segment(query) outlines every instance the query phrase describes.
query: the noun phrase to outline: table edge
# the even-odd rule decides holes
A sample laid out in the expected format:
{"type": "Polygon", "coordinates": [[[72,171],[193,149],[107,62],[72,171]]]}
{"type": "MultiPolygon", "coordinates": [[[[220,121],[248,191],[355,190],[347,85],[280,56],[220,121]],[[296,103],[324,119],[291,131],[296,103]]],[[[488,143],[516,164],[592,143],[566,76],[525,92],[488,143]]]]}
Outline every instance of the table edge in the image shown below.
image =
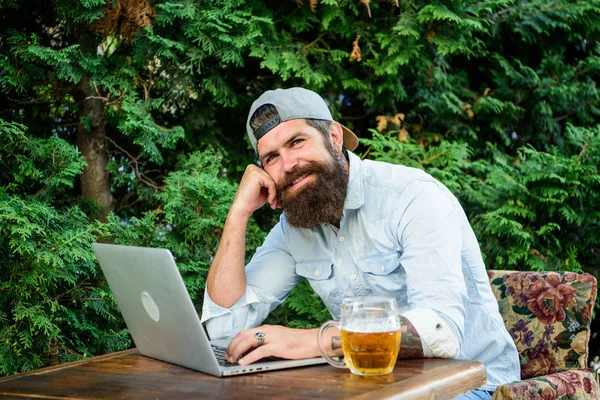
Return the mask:
{"type": "MultiPolygon", "coordinates": [[[[409,393],[401,393],[394,389],[404,383],[400,381],[382,388],[352,397],[351,400],[363,400],[375,398],[382,400],[397,400],[420,399],[430,399],[432,397],[421,389],[414,390],[409,393]]],[[[471,364],[469,368],[471,370],[475,370],[481,375],[480,378],[483,378],[482,385],[485,385],[487,376],[487,372],[483,363],[473,360],[459,360],[471,364]]],[[[467,371],[464,371],[460,374],[466,375],[467,371]]]]}
{"type": "Polygon", "coordinates": [[[1,383],[20,378],[26,376],[44,374],[50,372],[73,367],[83,364],[91,363],[133,354],[138,352],[137,348],[134,348],[126,350],[87,358],[57,365],[11,375],[3,377],[0,377],[0,383],[1,383]]]}
{"type": "MultiPolygon", "coordinates": [[[[137,348],[133,348],[127,350],[84,359],[49,367],[0,378],[0,384],[23,377],[35,375],[40,375],[91,363],[139,354],[137,348]]],[[[362,400],[375,398],[389,400],[420,399],[431,398],[426,393],[419,390],[412,390],[409,395],[397,393],[397,387],[403,385],[402,381],[397,383],[382,388],[356,395],[351,397],[352,400],[362,400]]],[[[469,370],[475,370],[480,373],[479,379],[483,378],[482,384],[485,384],[486,371],[484,366],[481,362],[470,360],[459,360],[469,365],[469,370]]]]}

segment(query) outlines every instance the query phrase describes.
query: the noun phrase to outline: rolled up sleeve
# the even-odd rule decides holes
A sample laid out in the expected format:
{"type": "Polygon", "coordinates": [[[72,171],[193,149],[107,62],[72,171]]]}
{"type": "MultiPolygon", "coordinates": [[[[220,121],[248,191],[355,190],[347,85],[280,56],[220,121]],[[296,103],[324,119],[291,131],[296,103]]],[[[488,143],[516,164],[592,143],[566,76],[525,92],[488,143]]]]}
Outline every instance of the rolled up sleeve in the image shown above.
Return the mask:
{"type": "Polygon", "coordinates": [[[234,336],[242,330],[258,326],[267,317],[270,312],[282,302],[259,288],[254,289],[248,285],[246,291],[242,297],[230,308],[224,308],[214,303],[206,290],[204,296],[204,300],[202,312],[202,322],[206,322],[205,325],[208,333],[211,340],[230,338],[234,336]]]}
{"type": "Polygon", "coordinates": [[[445,358],[450,358],[458,354],[459,344],[456,336],[449,323],[440,315],[431,309],[420,309],[412,309],[402,314],[409,320],[419,334],[422,344],[424,356],[428,358],[434,357],[445,358]]]}
{"type": "MultiPolygon", "coordinates": [[[[281,223],[278,223],[271,231],[262,246],[258,248],[250,263],[246,267],[247,286],[244,295],[233,305],[228,309],[215,304],[205,289],[201,323],[205,323],[209,336],[213,340],[234,337],[239,331],[259,326],[269,314],[273,310],[285,300],[291,290],[302,278],[295,273],[295,262],[287,249],[281,223]]],[[[221,290],[227,290],[226,286],[221,290]]]]}

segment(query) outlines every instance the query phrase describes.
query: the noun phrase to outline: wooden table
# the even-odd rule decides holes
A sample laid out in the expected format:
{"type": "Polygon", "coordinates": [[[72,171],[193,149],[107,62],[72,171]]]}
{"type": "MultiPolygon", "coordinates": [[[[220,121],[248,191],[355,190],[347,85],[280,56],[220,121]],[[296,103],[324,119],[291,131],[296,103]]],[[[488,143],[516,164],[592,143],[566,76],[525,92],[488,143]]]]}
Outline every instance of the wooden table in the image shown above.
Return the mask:
{"type": "Polygon", "coordinates": [[[449,399],[486,384],[485,367],[480,362],[442,359],[399,360],[393,373],[387,376],[367,378],[353,375],[346,370],[337,369],[328,365],[322,365],[223,378],[218,378],[160,361],[142,356],[133,349],[16,375],[0,378],[0,398],[5,399],[182,399],[212,398],[217,399],[257,399],[264,400],[272,398],[303,399],[449,399]]]}

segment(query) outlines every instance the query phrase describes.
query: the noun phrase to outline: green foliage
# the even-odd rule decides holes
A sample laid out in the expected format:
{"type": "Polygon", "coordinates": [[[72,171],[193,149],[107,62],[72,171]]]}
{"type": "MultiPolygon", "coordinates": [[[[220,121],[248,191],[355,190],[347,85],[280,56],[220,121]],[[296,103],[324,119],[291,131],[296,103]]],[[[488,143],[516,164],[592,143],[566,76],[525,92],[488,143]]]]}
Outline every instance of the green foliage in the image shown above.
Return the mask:
{"type": "Polygon", "coordinates": [[[326,321],[331,319],[332,317],[320,298],[312,289],[306,280],[304,280],[292,290],[285,302],[273,311],[264,323],[267,324],[275,324],[304,329],[320,327],[326,321]]]}
{"type": "Polygon", "coordinates": [[[163,164],[163,158],[161,152],[162,149],[174,149],[175,145],[179,139],[183,138],[184,134],[182,127],[178,126],[168,129],[155,123],[150,112],[154,109],[160,108],[162,104],[162,99],[156,99],[150,102],[143,102],[130,96],[122,102],[122,110],[125,116],[120,121],[118,128],[125,136],[131,139],[133,144],[138,145],[141,149],[141,156],[156,164],[163,164]]]}
{"type": "Polygon", "coordinates": [[[72,188],[74,177],[80,173],[85,163],[74,147],[55,137],[47,139],[28,138],[24,126],[0,120],[0,240],[0,355],[0,375],[31,370],[47,365],[126,348],[129,343],[127,332],[123,331],[121,318],[106,285],[98,278],[95,257],[89,245],[106,230],[100,224],[91,222],[76,205],[67,205],[63,198],[65,190],[72,188]]]}
{"type": "Polygon", "coordinates": [[[600,221],[599,201],[600,173],[598,166],[600,135],[600,124],[592,129],[579,128],[569,125],[565,133],[565,140],[573,146],[574,155],[565,155],[554,148],[548,153],[540,152],[529,146],[520,149],[515,159],[497,152],[492,170],[486,176],[485,185],[475,198],[485,212],[473,215],[474,223],[484,253],[487,257],[487,266],[501,269],[550,270],[569,270],[577,272],[590,271],[597,275],[600,271],[593,269],[597,258],[600,221]]]}

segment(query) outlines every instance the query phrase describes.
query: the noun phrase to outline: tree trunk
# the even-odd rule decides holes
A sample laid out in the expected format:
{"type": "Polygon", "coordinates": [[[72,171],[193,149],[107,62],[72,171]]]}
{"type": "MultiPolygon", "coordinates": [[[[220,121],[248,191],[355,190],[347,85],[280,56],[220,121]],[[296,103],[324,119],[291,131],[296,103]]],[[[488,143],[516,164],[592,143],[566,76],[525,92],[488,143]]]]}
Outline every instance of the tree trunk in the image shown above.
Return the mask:
{"type": "Polygon", "coordinates": [[[76,86],[74,96],[79,108],[79,114],[82,120],[89,120],[89,123],[78,123],[76,139],[79,150],[84,157],[87,163],[80,178],[82,195],[94,201],[100,209],[97,215],[98,220],[105,222],[109,213],[113,210],[114,202],[110,190],[109,174],[107,168],[108,161],[105,134],[105,123],[106,111],[104,102],[95,88],[91,86],[88,78],[83,78],[76,86]],[[92,126],[88,130],[85,125],[92,126]]]}

